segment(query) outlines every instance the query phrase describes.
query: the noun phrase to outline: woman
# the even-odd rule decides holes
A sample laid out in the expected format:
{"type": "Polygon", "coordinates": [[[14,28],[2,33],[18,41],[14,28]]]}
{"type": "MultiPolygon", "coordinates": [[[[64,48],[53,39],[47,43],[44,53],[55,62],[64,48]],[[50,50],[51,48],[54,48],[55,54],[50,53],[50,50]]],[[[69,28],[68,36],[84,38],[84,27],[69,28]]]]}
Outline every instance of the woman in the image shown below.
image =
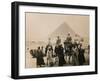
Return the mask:
{"type": "Polygon", "coordinates": [[[59,61],[58,67],[59,66],[63,66],[66,62],[64,58],[64,51],[62,45],[57,46],[55,48],[55,52],[58,57],[59,61]]]}
{"type": "Polygon", "coordinates": [[[53,66],[53,58],[52,55],[53,57],[53,52],[51,47],[48,47],[47,54],[47,65],[49,66],[53,66]]]}
{"type": "Polygon", "coordinates": [[[72,65],[78,65],[78,51],[77,47],[73,47],[72,50],[72,65]]]}
{"type": "Polygon", "coordinates": [[[85,61],[85,59],[84,55],[85,51],[82,47],[82,43],[80,46],[79,44],[78,53],[79,53],[78,56],[79,65],[83,65],[85,61]]]}
{"type": "Polygon", "coordinates": [[[36,59],[37,57],[37,67],[42,67],[40,66],[45,65],[43,57],[43,54],[40,48],[41,47],[38,47],[37,52],[36,59]]]}

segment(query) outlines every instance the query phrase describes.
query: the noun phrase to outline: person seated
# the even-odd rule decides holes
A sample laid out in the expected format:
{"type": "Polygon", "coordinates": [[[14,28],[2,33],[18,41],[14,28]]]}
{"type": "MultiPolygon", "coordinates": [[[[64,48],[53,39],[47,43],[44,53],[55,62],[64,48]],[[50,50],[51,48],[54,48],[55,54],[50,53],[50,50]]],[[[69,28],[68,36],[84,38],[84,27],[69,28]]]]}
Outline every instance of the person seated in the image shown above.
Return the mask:
{"type": "Polygon", "coordinates": [[[57,36],[56,45],[60,45],[61,44],[61,40],[59,36],[57,36]]]}

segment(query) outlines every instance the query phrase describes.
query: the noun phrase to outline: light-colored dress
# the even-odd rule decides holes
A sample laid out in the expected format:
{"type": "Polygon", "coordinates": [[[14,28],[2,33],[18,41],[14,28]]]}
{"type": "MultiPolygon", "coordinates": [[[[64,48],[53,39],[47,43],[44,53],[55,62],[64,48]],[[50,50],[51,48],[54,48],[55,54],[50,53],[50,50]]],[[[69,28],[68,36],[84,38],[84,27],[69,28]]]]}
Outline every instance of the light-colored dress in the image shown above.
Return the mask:
{"type": "Polygon", "coordinates": [[[47,54],[47,64],[49,67],[52,62],[53,64],[53,59],[52,54],[53,56],[52,51],[52,50],[49,51],[48,49],[47,54]]]}

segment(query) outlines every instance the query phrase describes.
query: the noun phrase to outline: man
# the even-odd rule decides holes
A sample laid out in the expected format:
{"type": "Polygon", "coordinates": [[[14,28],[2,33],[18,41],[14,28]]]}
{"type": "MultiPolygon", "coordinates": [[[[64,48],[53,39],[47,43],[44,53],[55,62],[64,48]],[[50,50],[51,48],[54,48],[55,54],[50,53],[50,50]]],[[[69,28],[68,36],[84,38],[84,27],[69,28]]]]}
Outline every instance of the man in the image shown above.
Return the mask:
{"type": "Polygon", "coordinates": [[[74,48],[78,48],[79,38],[77,34],[76,33],[73,44],[74,48]]]}
{"type": "Polygon", "coordinates": [[[66,40],[64,42],[64,52],[66,60],[67,63],[68,50],[68,41],[66,37],[66,40]]]}
{"type": "Polygon", "coordinates": [[[70,33],[68,33],[68,35],[64,43],[64,47],[66,56],[66,62],[67,60],[67,55],[68,57],[68,62],[70,65],[70,59],[72,55],[72,36],[71,38],[70,33]]]}
{"type": "Polygon", "coordinates": [[[56,45],[60,46],[59,45],[61,44],[61,40],[59,36],[57,36],[56,45]]]}
{"type": "Polygon", "coordinates": [[[72,38],[70,34],[71,33],[68,33],[67,40],[69,42],[73,41],[72,40],[72,38]]]}
{"type": "Polygon", "coordinates": [[[51,49],[53,53],[53,48],[50,40],[52,39],[50,37],[48,40],[48,44],[46,46],[45,50],[45,54],[47,54],[48,48],[52,48],[51,49]]]}

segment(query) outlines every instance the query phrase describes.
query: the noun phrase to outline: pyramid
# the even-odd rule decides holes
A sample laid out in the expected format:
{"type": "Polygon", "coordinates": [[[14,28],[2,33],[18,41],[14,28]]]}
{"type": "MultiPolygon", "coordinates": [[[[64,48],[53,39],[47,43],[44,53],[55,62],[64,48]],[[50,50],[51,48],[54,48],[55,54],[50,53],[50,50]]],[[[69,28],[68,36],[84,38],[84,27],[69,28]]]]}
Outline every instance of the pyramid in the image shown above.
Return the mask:
{"type": "Polygon", "coordinates": [[[77,33],[74,32],[68,24],[64,22],[65,23],[63,23],[55,30],[48,36],[53,39],[57,37],[58,36],[60,36],[60,38],[65,39],[67,36],[69,32],[71,36],[74,37],[75,37],[76,33],[78,37],[80,37],[77,33]]]}

